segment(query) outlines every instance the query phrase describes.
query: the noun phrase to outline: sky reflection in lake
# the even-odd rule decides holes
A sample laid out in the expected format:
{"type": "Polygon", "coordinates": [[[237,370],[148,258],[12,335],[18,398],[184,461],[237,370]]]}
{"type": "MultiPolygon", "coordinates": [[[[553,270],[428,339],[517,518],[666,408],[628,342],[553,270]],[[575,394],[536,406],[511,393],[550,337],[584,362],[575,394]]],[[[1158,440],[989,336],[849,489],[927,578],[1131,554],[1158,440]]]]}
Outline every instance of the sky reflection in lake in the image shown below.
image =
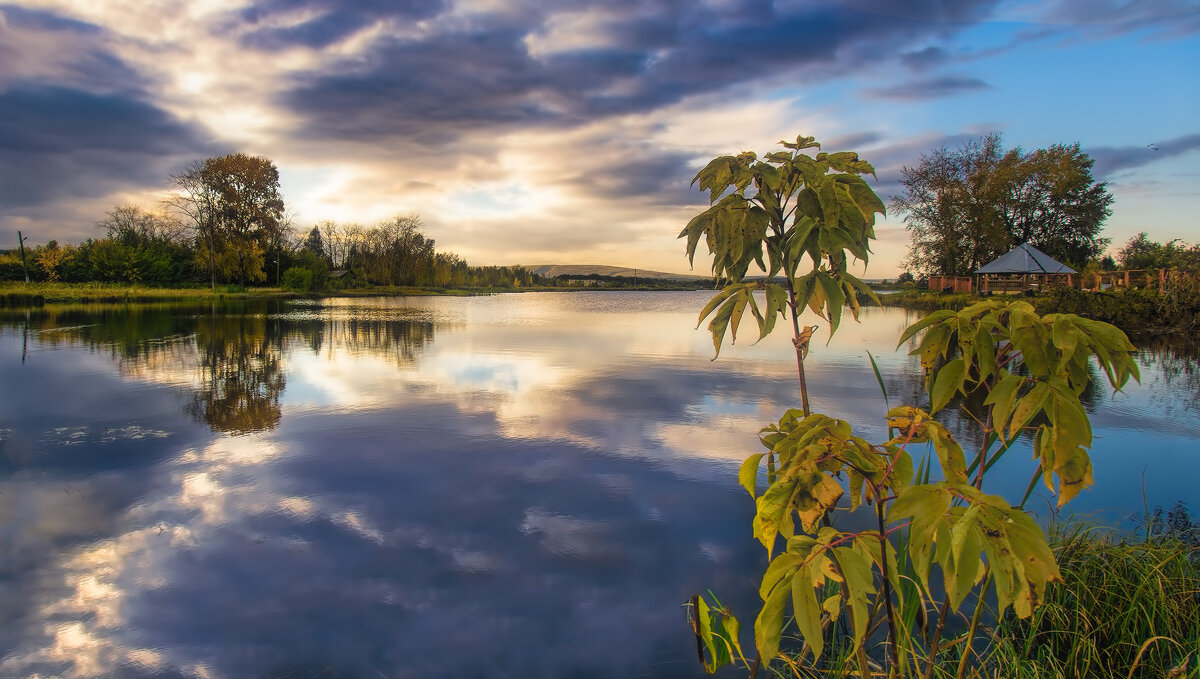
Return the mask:
{"type": "MultiPolygon", "coordinates": [[[[736,484],[736,466],[756,445],[755,432],[798,401],[787,336],[727,347],[714,363],[709,335],[693,327],[706,293],[574,293],[462,298],[377,299],[173,308],[119,308],[0,316],[0,606],[0,676],[255,677],[277,676],[520,677],[700,676],[680,605],[692,592],[711,587],[749,617],[762,553],[749,537],[750,500],[736,484]]],[[[1142,469],[1151,503],[1190,499],[1197,438],[1195,353],[1157,349],[1143,357],[1143,384],[1113,398],[1102,388],[1092,395],[1097,486],[1070,505],[1075,511],[1140,512],[1142,469]]],[[[882,435],[883,402],[865,353],[877,356],[892,403],[918,397],[921,379],[912,359],[891,349],[909,317],[898,310],[871,310],[859,326],[847,321],[828,347],[823,327],[809,367],[815,408],[845,417],[872,439],[882,435]]],[[[1031,469],[1018,453],[1004,463],[996,490],[1023,489],[1031,469]]]]}

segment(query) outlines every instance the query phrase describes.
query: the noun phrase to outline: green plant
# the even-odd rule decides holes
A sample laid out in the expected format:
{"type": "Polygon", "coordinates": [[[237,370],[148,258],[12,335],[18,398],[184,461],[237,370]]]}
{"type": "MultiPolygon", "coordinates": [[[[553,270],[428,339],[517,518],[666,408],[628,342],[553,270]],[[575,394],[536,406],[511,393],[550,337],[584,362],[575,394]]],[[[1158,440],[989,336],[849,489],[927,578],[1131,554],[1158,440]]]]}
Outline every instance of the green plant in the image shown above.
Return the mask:
{"type": "Polygon", "coordinates": [[[1030,675],[1052,677],[1183,677],[1188,669],[1196,672],[1200,661],[1200,566],[1194,525],[1176,508],[1164,523],[1149,524],[1145,536],[1117,535],[1110,531],[1076,525],[1055,528],[1050,540],[1065,583],[1049,590],[1046,600],[1027,621],[1006,615],[998,625],[994,647],[986,663],[1002,676],[1030,675]]]}
{"type": "Polygon", "coordinates": [[[803,362],[815,327],[801,329],[798,318],[805,305],[828,320],[834,333],[847,302],[857,320],[856,289],[875,299],[874,291],[848,272],[848,254],[866,263],[874,233],[875,213],[885,213],[883,203],[860,175],[874,173],[873,167],[853,152],[807,155],[803,151],[821,146],[811,137],[797,137],[796,143],[780,142],[787,150],[767,154],[761,162],[753,152],[715,158],[692,181],[710,194],[711,208],[691,220],[678,237],[687,239],[687,255],[693,264],[698,244],[703,237],[712,256],[712,274],[728,283],[701,312],[700,320],[712,315],[709,327],[717,354],[728,329],[734,341],[748,307],[758,324],[760,339],[772,331],[778,316],[790,310],[803,408],[806,416],[810,409],[803,362]],[[748,283],[743,280],[752,262],[766,273],[766,278],[748,283]],[[765,295],[765,308],[761,310],[753,292],[761,290],[765,295]],[[799,267],[808,259],[811,269],[802,275],[799,267]]]}
{"type": "MultiPolygon", "coordinates": [[[[773,329],[776,315],[791,313],[803,409],[789,411],[759,434],[766,452],[749,456],[738,477],[757,504],[752,529],[771,557],[758,591],[764,603],[755,621],[756,673],[760,662],[784,656],[793,673],[851,663],[863,677],[881,660],[893,676],[931,676],[946,655],[943,640],[949,615],[971,600],[974,608],[965,636],[959,640],[955,674],[963,677],[972,657],[972,640],[991,590],[998,615],[1011,608],[1019,618],[1028,618],[1061,574],[1041,528],[1017,505],[981,490],[986,473],[1020,438],[1029,437],[1039,464],[1029,488],[1040,478],[1065,503],[1091,483],[1091,429],[1079,398],[1089,381],[1088,360],[1093,356],[1116,389],[1138,373],[1126,335],[1106,324],[1063,314],[1038,315],[1027,302],[982,302],[958,311],[937,311],[906,329],[901,344],[923,332],[917,348],[932,401],[928,411],[905,405],[888,411],[889,440],[876,444],[855,435],[847,421],[811,412],[803,364],[812,327],[801,330],[798,315],[805,305],[826,319],[835,332],[844,304],[858,313],[853,291],[866,288],[845,270],[847,252],[865,261],[875,213],[883,207],[859,175],[872,169],[854,153],[805,155],[800,151],[817,146],[811,138],[801,138],[759,163],[753,153],[715,159],[696,176],[715,204],[684,228],[691,258],[701,237],[706,237],[716,274],[729,282],[701,312],[701,320],[715,313],[708,326],[718,353],[728,327],[734,336],[749,307],[763,337],[773,329]],[[982,444],[970,460],[948,430],[930,417],[957,397],[982,399],[982,444]],[[861,509],[872,513],[872,529],[845,532],[834,527],[834,513],[861,509]],[[780,656],[781,638],[793,626],[802,644],[796,653],[780,656]],[[886,657],[873,659],[868,646],[875,630],[886,636],[886,657]],[[757,262],[767,275],[763,281],[743,282],[750,262],[757,262]],[[915,463],[908,447],[924,443],[934,454],[915,463]],[[797,267],[806,255],[812,270],[801,276],[797,267]],[[765,314],[753,295],[757,289],[765,294],[765,314]],[[849,659],[826,652],[827,645],[849,654],[849,659]],[[935,563],[942,580],[931,579],[935,563]],[[933,478],[934,457],[941,479],[933,478]]],[[[723,607],[695,602],[696,629],[709,653],[709,669],[740,656],[737,619],[723,607]]]]}
{"type": "Polygon", "coordinates": [[[284,272],[283,279],[283,286],[288,289],[300,292],[308,292],[312,290],[314,277],[313,273],[310,269],[301,267],[291,267],[284,272]]]}

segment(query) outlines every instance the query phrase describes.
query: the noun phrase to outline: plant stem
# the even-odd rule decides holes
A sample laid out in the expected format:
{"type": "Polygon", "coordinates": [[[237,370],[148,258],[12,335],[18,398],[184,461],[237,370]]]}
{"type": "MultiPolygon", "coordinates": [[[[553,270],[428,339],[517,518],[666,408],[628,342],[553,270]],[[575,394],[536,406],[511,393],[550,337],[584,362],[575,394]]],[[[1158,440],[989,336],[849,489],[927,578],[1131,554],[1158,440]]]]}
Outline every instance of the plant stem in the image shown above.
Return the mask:
{"type": "Polygon", "coordinates": [[[788,301],[791,313],[793,328],[793,343],[795,348],[799,383],[801,392],[802,407],[805,417],[811,415],[804,366],[804,357],[805,349],[800,343],[801,334],[798,313],[795,289],[791,277],[785,277],[787,282],[788,301]]]}
{"type": "Polygon", "coordinates": [[[960,659],[956,675],[957,679],[962,679],[965,674],[966,668],[972,649],[972,643],[974,635],[980,620],[986,597],[987,587],[987,581],[985,578],[983,587],[980,590],[978,599],[971,623],[968,629],[961,658],[960,659]]]}
{"type": "Polygon", "coordinates": [[[880,493],[875,487],[875,507],[880,536],[880,557],[883,595],[888,622],[889,648],[892,666],[896,668],[900,668],[898,653],[898,632],[896,616],[893,605],[887,555],[888,544],[883,506],[879,499],[880,493]]]}
{"type": "MultiPolygon", "coordinates": [[[[943,599],[941,608],[931,647],[928,664],[924,675],[924,679],[930,679],[936,664],[936,658],[939,648],[941,637],[948,614],[950,608],[949,603],[949,595],[947,594],[943,599]]],[[[922,606],[924,605],[922,598],[922,606]]]]}

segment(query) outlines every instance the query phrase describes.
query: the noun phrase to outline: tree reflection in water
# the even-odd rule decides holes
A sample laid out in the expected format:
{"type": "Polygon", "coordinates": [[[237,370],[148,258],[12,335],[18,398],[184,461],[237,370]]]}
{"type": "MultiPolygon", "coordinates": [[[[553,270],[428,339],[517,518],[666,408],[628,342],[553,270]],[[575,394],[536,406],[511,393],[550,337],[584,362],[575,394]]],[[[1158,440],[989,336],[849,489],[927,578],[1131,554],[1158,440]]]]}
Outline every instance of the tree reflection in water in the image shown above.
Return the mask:
{"type": "Polygon", "coordinates": [[[283,356],[289,343],[299,343],[317,353],[324,347],[341,349],[351,353],[392,357],[398,365],[411,365],[434,339],[434,323],[426,318],[365,319],[336,316],[331,312],[290,316],[287,307],[279,302],[253,301],[205,305],[93,305],[89,307],[45,308],[19,314],[9,311],[0,316],[0,323],[35,332],[36,342],[47,346],[80,345],[109,349],[123,376],[187,386],[193,391],[187,411],[216,432],[237,435],[274,429],[282,418],[281,398],[286,385],[283,356]]]}
{"type": "Polygon", "coordinates": [[[282,415],[279,401],[286,382],[282,369],[282,337],[278,323],[271,323],[273,333],[269,333],[267,317],[259,315],[219,315],[215,312],[206,319],[200,319],[196,328],[196,345],[200,360],[199,371],[199,389],[192,400],[191,412],[215,431],[233,434],[242,434],[276,428],[282,415]]]}

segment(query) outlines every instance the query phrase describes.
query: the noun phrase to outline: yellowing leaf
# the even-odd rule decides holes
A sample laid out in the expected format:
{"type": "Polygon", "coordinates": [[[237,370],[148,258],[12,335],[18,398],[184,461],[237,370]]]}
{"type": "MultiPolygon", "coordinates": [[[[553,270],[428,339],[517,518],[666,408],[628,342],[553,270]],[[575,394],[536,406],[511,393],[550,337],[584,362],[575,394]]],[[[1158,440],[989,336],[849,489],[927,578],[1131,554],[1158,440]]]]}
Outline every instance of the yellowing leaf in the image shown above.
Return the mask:
{"type": "Polygon", "coordinates": [[[794,618],[804,640],[811,647],[815,660],[823,653],[824,641],[820,623],[820,614],[822,609],[818,604],[812,582],[812,574],[808,567],[801,567],[794,575],[791,582],[791,588],[794,618]]]}

